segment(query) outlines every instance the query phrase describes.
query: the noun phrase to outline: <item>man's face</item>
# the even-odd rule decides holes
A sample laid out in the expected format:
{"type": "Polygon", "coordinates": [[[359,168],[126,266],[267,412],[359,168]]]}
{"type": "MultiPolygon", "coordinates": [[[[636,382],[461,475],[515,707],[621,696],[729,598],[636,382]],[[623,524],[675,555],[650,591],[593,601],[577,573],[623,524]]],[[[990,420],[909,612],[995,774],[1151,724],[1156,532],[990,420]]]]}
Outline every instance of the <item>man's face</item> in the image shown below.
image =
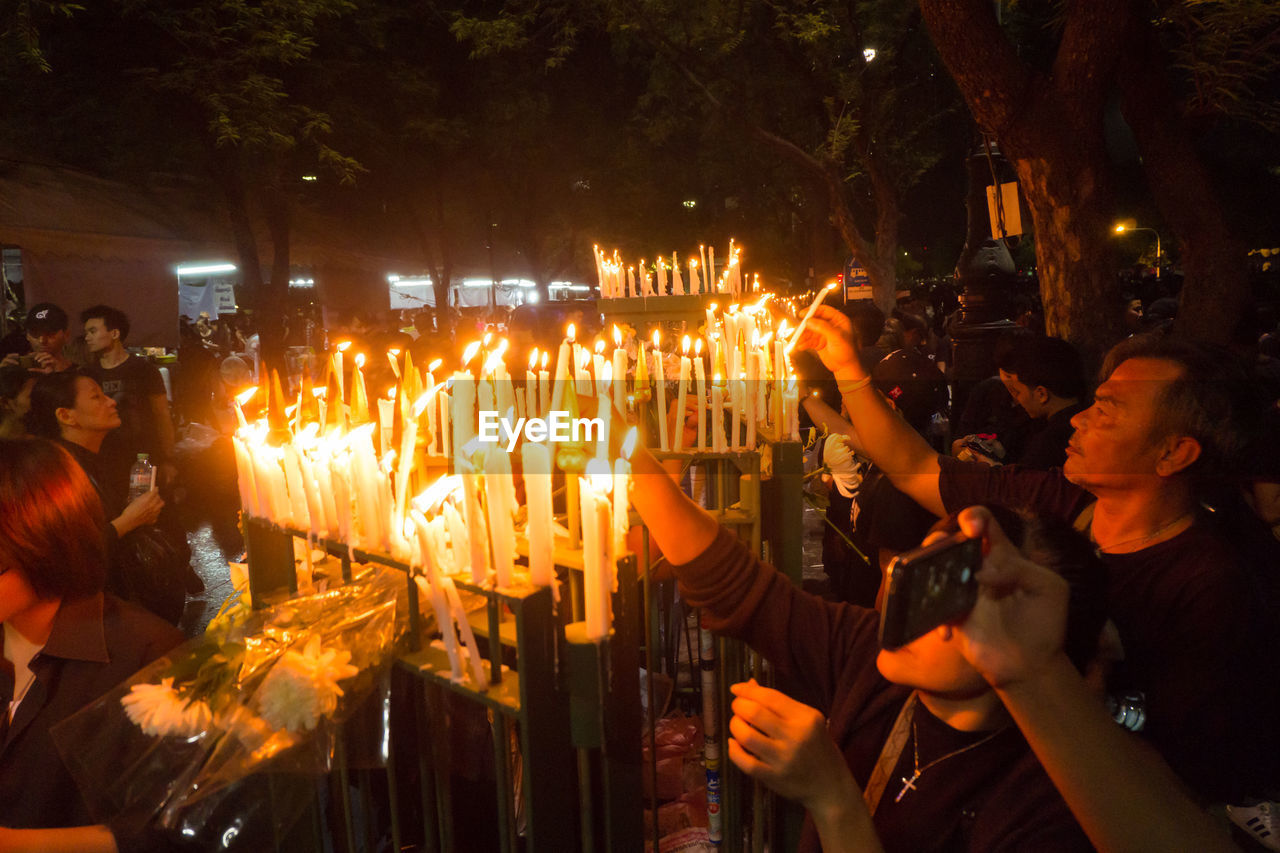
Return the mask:
{"type": "Polygon", "coordinates": [[[121,422],[115,401],[106,395],[96,380],[81,376],[76,381],[76,395],[74,409],[58,411],[69,411],[69,424],[91,432],[99,431],[106,432],[121,426],[121,422]]]}
{"type": "Polygon", "coordinates": [[[27,332],[27,339],[35,352],[42,352],[57,356],[61,356],[63,350],[69,338],[69,332],[65,329],[54,332],[27,332]]]}
{"type": "Polygon", "coordinates": [[[1075,431],[1068,445],[1064,473],[1069,481],[1088,489],[1103,488],[1121,489],[1158,477],[1156,467],[1162,455],[1161,436],[1157,435],[1158,409],[1162,393],[1169,383],[1181,376],[1182,368],[1176,363],[1161,359],[1135,358],[1122,362],[1096,391],[1094,404],[1071,419],[1075,431]]]}
{"type": "Polygon", "coordinates": [[[89,354],[100,354],[110,349],[119,336],[118,330],[109,330],[102,318],[91,318],[85,322],[85,340],[89,354]]]}
{"type": "Polygon", "coordinates": [[[1018,379],[1017,375],[1001,369],[999,375],[1002,382],[1016,403],[1030,416],[1035,418],[1040,416],[1042,407],[1040,399],[1035,390],[1030,388],[1018,379]]]}

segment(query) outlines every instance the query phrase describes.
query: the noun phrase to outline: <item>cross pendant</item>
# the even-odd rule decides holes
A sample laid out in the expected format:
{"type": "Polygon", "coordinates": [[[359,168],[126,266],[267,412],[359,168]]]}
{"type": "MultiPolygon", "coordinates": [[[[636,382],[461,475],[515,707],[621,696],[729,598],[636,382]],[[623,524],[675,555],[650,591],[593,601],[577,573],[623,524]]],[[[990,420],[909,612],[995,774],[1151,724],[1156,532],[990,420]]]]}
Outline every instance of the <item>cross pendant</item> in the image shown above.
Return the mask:
{"type": "Polygon", "coordinates": [[[904,783],[903,786],[895,798],[894,803],[900,802],[905,796],[909,790],[916,790],[915,782],[920,776],[919,772],[915,772],[909,780],[907,777],[900,777],[904,783]]]}

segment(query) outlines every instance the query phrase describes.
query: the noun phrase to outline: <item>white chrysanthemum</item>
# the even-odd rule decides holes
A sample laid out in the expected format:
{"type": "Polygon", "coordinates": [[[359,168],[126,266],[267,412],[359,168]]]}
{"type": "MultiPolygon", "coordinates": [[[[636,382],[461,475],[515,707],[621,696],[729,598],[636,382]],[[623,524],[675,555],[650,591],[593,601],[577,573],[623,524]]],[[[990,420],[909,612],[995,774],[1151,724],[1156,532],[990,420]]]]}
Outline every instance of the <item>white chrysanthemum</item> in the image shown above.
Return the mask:
{"type": "Polygon", "coordinates": [[[121,699],[126,715],[148,735],[159,737],[171,736],[190,737],[203,733],[213,724],[213,714],[207,703],[197,700],[185,701],[173,687],[173,677],[163,678],[160,684],[138,684],[131,687],[130,692],[121,699]]]}
{"type": "Polygon", "coordinates": [[[846,436],[833,433],[827,437],[823,450],[823,464],[827,467],[840,494],[846,498],[852,498],[860,486],[863,476],[863,465],[850,446],[846,436]]]}
{"type": "Polygon", "coordinates": [[[313,729],[321,717],[333,713],[343,692],[337,683],[358,674],[358,669],[350,664],[350,653],[344,650],[322,649],[319,636],[312,636],[301,653],[291,650],[283,655],[263,681],[260,696],[260,711],[263,718],[273,727],[294,732],[313,729]]]}

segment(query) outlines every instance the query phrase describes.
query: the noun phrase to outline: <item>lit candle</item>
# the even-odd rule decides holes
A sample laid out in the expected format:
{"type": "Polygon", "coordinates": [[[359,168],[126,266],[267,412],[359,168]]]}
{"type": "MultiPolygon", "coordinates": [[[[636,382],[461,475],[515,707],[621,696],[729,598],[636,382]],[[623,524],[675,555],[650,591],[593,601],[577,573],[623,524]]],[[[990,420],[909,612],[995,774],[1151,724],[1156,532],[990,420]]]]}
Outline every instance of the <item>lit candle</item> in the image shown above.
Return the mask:
{"type": "Polygon", "coordinates": [[[551,585],[553,573],[553,529],[552,472],[550,451],[547,445],[526,441],[522,446],[523,473],[527,505],[526,537],[528,541],[530,575],[532,583],[538,586],[551,585]]]}
{"type": "Polygon", "coordinates": [[[560,347],[556,365],[553,395],[550,411],[563,411],[563,397],[566,389],[566,385],[576,374],[576,365],[574,361],[574,342],[575,326],[571,322],[567,327],[566,336],[560,347]]]}
{"type": "Polygon", "coordinates": [[[692,258],[688,260],[690,289],[692,294],[696,295],[701,292],[700,285],[697,274],[698,261],[692,258]]]}
{"type": "Polygon", "coordinates": [[[364,353],[358,353],[355,358],[352,375],[352,383],[350,409],[350,415],[352,426],[370,422],[367,393],[363,377],[362,370],[365,360],[364,353]]]}
{"type": "Polygon", "coordinates": [[[613,329],[613,335],[615,346],[613,353],[612,374],[613,406],[621,413],[626,413],[626,381],[628,362],[626,350],[622,346],[622,335],[620,329],[614,324],[613,329]]]}
{"type": "Polygon", "coordinates": [[[674,441],[674,451],[679,452],[683,451],[683,437],[688,386],[690,378],[691,363],[688,355],[690,347],[690,337],[686,334],[682,340],[682,352],[679,371],[676,412],[677,418],[674,441]]]}
{"type": "Polygon", "coordinates": [[[548,363],[548,353],[544,351],[541,355],[539,374],[539,416],[545,419],[549,417],[549,413],[551,409],[551,390],[550,375],[546,368],[548,363]]]}
{"type": "Polygon", "coordinates": [[[396,390],[394,387],[387,390],[386,398],[377,399],[380,447],[384,451],[391,448],[393,444],[396,390]]]}
{"type": "Polygon", "coordinates": [[[310,532],[314,527],[307,503],[307,493],[298,450],[293,444],[283,446],[283,462],[292,524],[299,528],[304,527],[310,532]]]}
{"type": "Polygon", "coordinates": [[[681,276],[680,267],[677,258],[677,254],[673,251],[672,260],[672,283],[673,295],[685,295],[684,285],[681,276]]]}
{"type": "Polygon", "coordinates": [[[798,342],[806,324],[812,317],[821,303],[829,292],[836,287],[836,283],[832,282],[820,289],[801,320],[795,331],[790,338],[786,345],[786,352],[790,353],[794,348],[798,342]]]}
{"type": "Polygon", "coordinates": [[[252,460],[245,444],[241,437],[237,435],[232,437],[238,477],[237,481],[243,511],[250,516],[260,517],[262,513],[258,505],[252,460]]]}
{"type": "Polygon", "coordinates": [[[237,418],[239,428],[246,429],[248,425],[243,409],[243,405],[247,403],[258,391],[258,386],[254,386],[241,392],[234,397],[234,408],[237,418]]]}
{"type": "Polygon", "coordinates": [[[715,316],[717,308],[716,303],[711,303],[705,308],[706,320],[705,334],[709,338],[713,338],[716,334],[716,323],[715,316]]]}
{"type": "Polygon", "coordinates": [[[589,476],[580,478],[579,493],[582,515],[584,580],[583,597],[587,637],[594,641],[604,640],[609,634],[611,619],[612,574],[608,564],[614,552],[611,505],[606,490],[613,480],[606,460],[593,459],[588,462],[587,471],[589,476]]]}
{"type": "Polygon", "coordinates": [[[545,414],[539,415],[538,403],[539,399],[538,390],[538,379],[536,372],[538,357],[538,351],[535,347],[530,354],[526,373],[525,392],[526,406],[529,418],[545,417],[545,414]]]}
{"type": "Polygon", "coordinates": [[[655,388],[655,396],[658,407],[659,444],[661,450],[666,451],[671,448],[668,440],[667,409],[665,395],[665,385],[663,356],[660,345],[660,332],[656,329],[653,334],[653,339],[655,366],[654,372],[655,388]]]}

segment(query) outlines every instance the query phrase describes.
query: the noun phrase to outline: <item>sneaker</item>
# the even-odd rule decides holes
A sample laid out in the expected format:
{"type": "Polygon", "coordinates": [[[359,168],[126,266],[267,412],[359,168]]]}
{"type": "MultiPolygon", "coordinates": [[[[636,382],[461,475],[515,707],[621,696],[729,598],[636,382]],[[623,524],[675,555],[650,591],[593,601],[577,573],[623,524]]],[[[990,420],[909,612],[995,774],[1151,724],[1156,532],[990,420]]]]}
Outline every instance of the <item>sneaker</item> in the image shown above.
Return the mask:
{"type": "Polygon", "coordinates": [[[1280,852],[1280,804],[1272,802],[1262,802],[1252,806],[1227,806],[1226,811],[1231,821],[1242,829],[1246,831],[1260,844],[1268,850],[1280,852]]]}

